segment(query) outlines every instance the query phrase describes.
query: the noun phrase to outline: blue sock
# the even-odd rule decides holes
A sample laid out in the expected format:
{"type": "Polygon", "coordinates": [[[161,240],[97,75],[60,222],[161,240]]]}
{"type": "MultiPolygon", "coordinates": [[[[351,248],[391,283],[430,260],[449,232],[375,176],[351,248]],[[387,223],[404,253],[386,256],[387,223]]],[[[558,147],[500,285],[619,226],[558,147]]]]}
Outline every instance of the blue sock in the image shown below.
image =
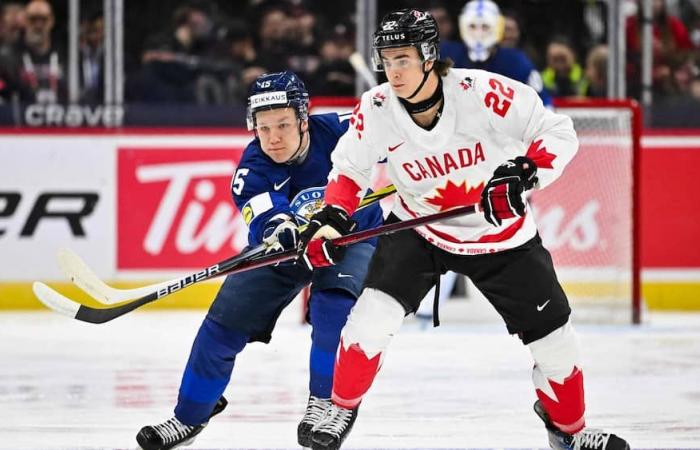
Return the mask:
{"type": "Polygon", "coordinates": [[[321,398],[330,398],[332,388],[335,357],[342,328],[345,324],[350,310],[355,302],[355,297],[345,290],[333,289],[332,290],[312,291],[309,305],[311,323],[313,327],[312,336],[312,343],[310,355],[310,376],[309,389],[311,395],[321,398]]]}
{"type": "Polygon", "coordinates": [[[207,317],[203,322],[195,339],[183,376],[179,392],[177,405],[175,409],[175,416],[182,422],[189,425],[195,425],[207,422],[214,407],[226,388],[233,370],[236,355],[244,348],[248,341],[248,337],[240,332],[226,328],[207,317]]]}

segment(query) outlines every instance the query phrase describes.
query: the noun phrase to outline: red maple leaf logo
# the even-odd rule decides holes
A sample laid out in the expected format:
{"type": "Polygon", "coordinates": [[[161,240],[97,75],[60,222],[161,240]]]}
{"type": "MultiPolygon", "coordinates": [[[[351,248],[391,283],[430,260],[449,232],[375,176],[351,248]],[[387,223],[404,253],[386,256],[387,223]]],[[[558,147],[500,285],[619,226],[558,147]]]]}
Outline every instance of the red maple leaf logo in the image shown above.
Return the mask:
{"type": "Polygon", "coordinates": [[[526,156],[534,161],[538,168],[544,168],[553,169],[552,162],[557,156],[554,154],[548,152],[546,147],[540,147],[542,143],[542,139],[540,139],[532,142],[527,151],[526,156]]]}
{"type": "Polygon", "coordinates": [[[447,210],[457,207],[472,205],[480,202],[481,194],[484,187],[484,182],[474,188],[470,188],[466,181],[458,185],[449,180],[444,188],[436,188],[437,195],[426,199],[426,202],[439,207],[441,212],[447,210]]]}

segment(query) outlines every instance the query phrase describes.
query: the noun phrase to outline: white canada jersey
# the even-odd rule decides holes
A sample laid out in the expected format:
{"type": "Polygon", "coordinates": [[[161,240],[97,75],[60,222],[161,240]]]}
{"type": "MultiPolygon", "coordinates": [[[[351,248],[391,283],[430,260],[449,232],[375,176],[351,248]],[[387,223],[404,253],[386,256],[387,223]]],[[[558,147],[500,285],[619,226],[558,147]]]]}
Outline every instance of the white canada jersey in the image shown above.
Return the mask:
{"type": "MultiPolygon", "coordinates": [[[[444,104],[441,116],[432,131],[416,125],[386,82],[366,92],[354,111],[349,130],[341,137],[331,158],[334,166],[328,179],[343,175],[353,180],[363,191],[368,187],[373,166],[386,158],[387,173],[398,193],[391,211],[402,220],[428,215],[456,207],[479,203],[482,190],[499,165],[518,156],[529,156],[538,166],[539,188],[543,188],[557,179],[578,150],[578,141],[570,118],[545,108],[536,92],[527,85],[487,71],[468,69],[451,69],[443,79],[444,104]]],[[[459,217],[442,222],[419,227],[415,230],[435,246],[456,254],[480,254],[512,248],[522,244],[536,235],[536,226],[528,206],[525,216],[504,220],[500,227],[492,226],[481,214],[459,217]]]]}

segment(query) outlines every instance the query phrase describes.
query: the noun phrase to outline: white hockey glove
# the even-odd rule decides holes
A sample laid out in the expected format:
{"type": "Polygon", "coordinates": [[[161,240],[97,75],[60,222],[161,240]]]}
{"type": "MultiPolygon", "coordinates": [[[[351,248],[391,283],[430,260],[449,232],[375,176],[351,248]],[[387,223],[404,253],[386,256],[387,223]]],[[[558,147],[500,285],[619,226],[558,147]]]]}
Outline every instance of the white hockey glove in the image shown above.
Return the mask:
{"type": "Polygon", "coordinates": [[[276,215],[266,223],[263,233],[263,243],[268,247],[267,252],[282,251],[297,248],[299,240],[299,234],[298,225],[294,219],[284,213],[276,215]]]}

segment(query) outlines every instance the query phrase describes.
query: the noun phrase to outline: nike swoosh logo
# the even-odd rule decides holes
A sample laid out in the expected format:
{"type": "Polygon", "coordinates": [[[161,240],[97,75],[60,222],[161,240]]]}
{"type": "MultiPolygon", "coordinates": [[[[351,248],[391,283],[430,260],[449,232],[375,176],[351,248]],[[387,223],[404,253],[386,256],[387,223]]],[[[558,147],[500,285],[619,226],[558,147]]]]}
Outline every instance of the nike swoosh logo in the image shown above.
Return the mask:
{"type": "Polygon", "coordinates": [[[353,275],[349,274],[338,273],[337,275],[339,279],[340,278],[353,277],[353,275]]]}
{"type": "Polygon", "coordinates": [[[281,189],[291,178],[292,177],[289,177],[279,184],[275,183],[274,184],[273,186],[275,191],[277,191],[281,189]]]}
{"type": "Polygon", "coordinates": [[[551,300],[550,298],[549,300],[548,300],[542,304],[541,305],[537,305],[537,309],[538,311],[542,311],[547,305],[551,300]]]}
{"type": "Polygon", "coordinates": [[[395,146],[388,146],[388,151],[391,152],[395,151],[396,149],[405,143],[406,142],[403,142],[395,146]]]}

